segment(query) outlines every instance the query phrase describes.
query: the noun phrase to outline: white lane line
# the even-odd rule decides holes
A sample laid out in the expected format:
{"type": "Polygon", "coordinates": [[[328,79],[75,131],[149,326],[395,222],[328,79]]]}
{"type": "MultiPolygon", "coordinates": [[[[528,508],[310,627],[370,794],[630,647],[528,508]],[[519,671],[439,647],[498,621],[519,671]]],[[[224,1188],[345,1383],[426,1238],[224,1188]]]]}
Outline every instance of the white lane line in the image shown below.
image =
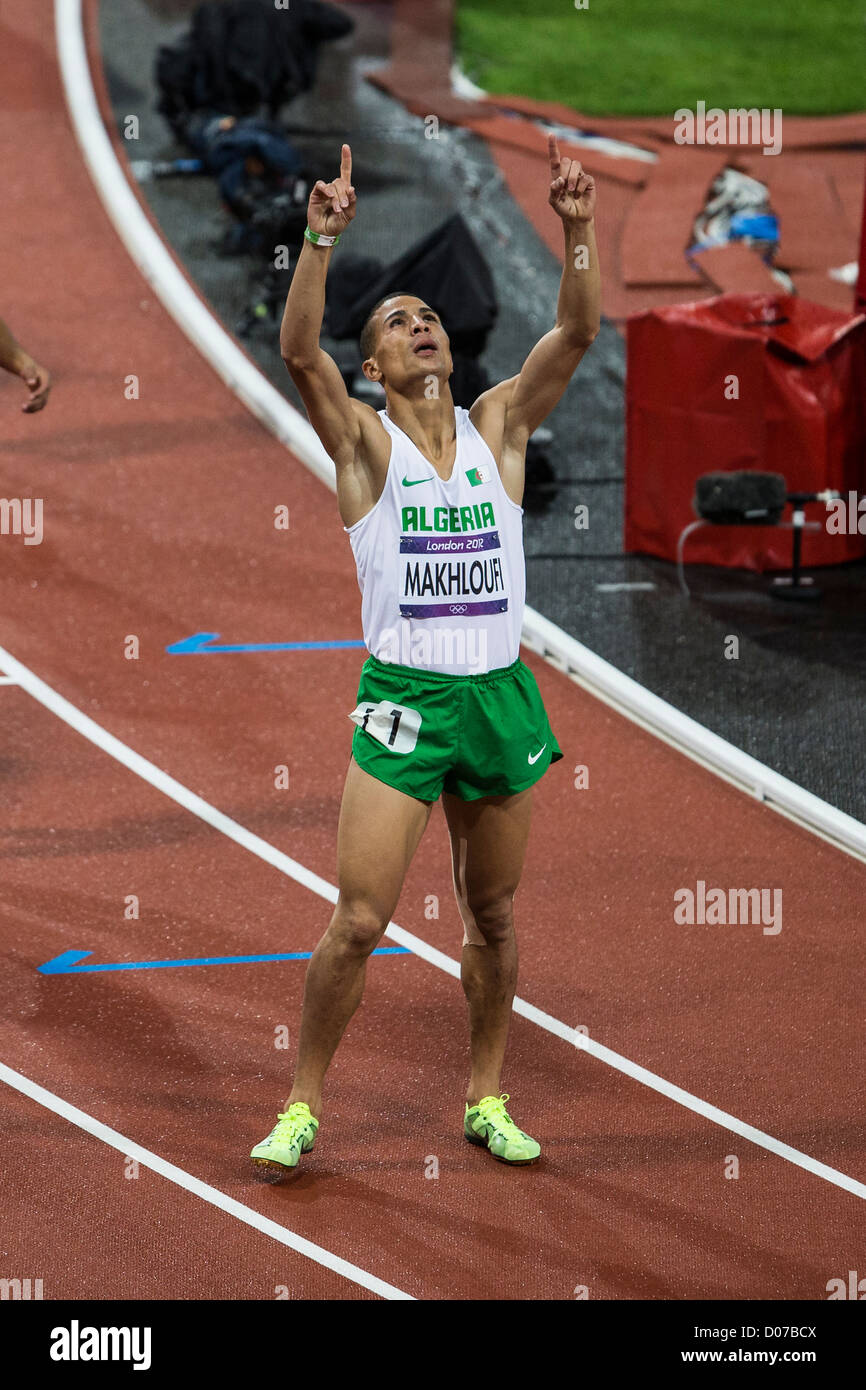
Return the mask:
{"type": "Polygon", "coordinates": [[[341,1276],[389,1300],[416,1300],[410,1295],[289,1230],[155,1154],[0,1062],[0,1080],[115,1149],[238,1220],[341,1276]]]}
{"type": "MultiPolygon", "coordinates": [[[[15,674],[19,683],[32,697],[109,755],[171,799],[273,867],[331,903],[337,902],[338,889],[236,822],[124,744],[54,690],[0,646],[0,662],[15,674]]],[[[866,1185],[744,1122],[622,1056],[520,998],[514,998],[513,1010],[547,1031],[695,1113],[860,1198],[866,1199],[866,1185]]],[[[385,934],[434,966],[459,979],[461,965],[420,938],[391,922],[385,934]]]]}
{"type": "Polygon", "coordinates": [[[0,685],[13,685],[18,684],[12,677],[8,676],[0,676],[0,685]]]}

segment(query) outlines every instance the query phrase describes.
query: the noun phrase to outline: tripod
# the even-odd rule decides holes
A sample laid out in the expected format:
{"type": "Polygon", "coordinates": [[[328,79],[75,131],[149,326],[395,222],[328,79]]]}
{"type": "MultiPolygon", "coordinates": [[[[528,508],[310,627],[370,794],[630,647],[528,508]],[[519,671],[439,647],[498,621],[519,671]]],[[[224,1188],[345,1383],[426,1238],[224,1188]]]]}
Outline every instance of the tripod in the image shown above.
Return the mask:
{"type": "MultiPolygon", "coordinates": [[[[801,570],[802,535],[804,530],[810,523],[806,522],[804,508],[806,504],[820,501],[826,503],[842,495],[836,491],[827,489],[819,493],[796,492],[787,494],[786,501],[793,506],[792,527],[792,564],[791,575],[779,577],[773,580],[769,591],[771,596],[780,600],[800,602],[820,599],[822,591],[809,576],[803,576],[801,570]]],[[[812,527],[818,527],[818,523],[811,523],[812,527]]]]}

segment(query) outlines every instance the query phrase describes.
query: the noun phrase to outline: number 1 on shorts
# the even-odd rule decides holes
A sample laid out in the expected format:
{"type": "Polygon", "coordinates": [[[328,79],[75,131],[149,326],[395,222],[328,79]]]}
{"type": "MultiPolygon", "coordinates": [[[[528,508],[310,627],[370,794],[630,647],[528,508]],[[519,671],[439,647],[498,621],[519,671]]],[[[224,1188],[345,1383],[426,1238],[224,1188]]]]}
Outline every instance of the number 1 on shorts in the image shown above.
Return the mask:
{"type": "Polygon", "coordinates": [[[359,704],[349,717],[365,732],[391,751],[398,754],[409,753],[415,748],[423,717],[417,709],[399,705],[389,700],[382,700],[378,704],[368,703],[359,704]]]}

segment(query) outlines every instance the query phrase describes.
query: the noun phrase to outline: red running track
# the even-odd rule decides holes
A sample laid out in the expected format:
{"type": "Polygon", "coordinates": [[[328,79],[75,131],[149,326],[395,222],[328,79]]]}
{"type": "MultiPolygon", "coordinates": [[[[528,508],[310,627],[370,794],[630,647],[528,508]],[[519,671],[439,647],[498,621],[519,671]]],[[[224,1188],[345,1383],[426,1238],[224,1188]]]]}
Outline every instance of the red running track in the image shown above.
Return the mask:
{"type": "MultiPolygon", "coordinates": [[[[284,1098],[295,1041],[304,965],[293,962],[45,976],[36,967],[69,949],[109,962],[311,950],[329,918],[328,903],[149,786],[15,685],[1,685],[2,917],[0,1060],[11,1069],[256,1213],[418,1299],[570,1299],[581,1285],[596,1299],[825,1299],[827,1281],[855,1267],[864,1234],[863,1198],[681,1105],[523,1017],[515,1016],[505,1079],[516,1118],[543,1142],[542,1164],[512,1172],[461,1140],[461,1114],[468,1053],[464,1002],[458,981],[414,954],[371,961],[366,996],[335,1059],[317,1149],[289,1182],[262,1182],[245,1158],[284,1098]],[[123,915],[130,894],[140,901],[138,920],[123,915]],[[273,1045],[284,1026],[291,1050],[273,1045]]],[[[0,145],[12,202],[28,215],[26,251],[5,221],[0,259],[8,294],[2,311],[57,380],[48,410],[22,416],[17,382],[0,380],[3,494],[44,498],[44,543],[0,537],[0,645],[100,726],[292,859],[333,884],[337,813],[349,752],[360,651],[170,656],[165,647],[200,629],[234,642],[346,639],[359,635],[359,593],[333,496],[271,438],[223,386],[151,295],[110,226],[86,174],[62,103],[52,34],[26,13],[4,22],[14,69],[31,77],[0,95],[0,145]],[[273,529],[276,505],[290,506],[289,532],[273,529]],[[139,376],[140,400],[125,400],[124,379],[139,376]],[[140,639],[139,660],[123,658],[128,636],[140,639]],[[289,767],[288,790],[273,785],[277,765],[289,767]]],[[[690,1093],[861,1183],[866,1157],[859,1107],[863,866],[691,764],[529,654],[566,758],[539,784],[528,867],[517,899],[523,1000],[690,1093]],[[710,885],[782,888],[784,929],[676,925],[672,894],[702,879],[710,885]],[[589,767],[589,789],[574,788],[575,765],[589,767]]],[[[5,1085],[3,1275],[43,1277],[46,1298],[175,1298],[372,1297],[370,1289],[285,1246],[144,1166],[130,1179],[118,1151],[5,1085]],[[51,1196],[21,1153],[63,1145],[65,1193],[51,1196]]],[[[406,881],[395,921],[456,961],[461,940],[439,807],[406,881]]]]}

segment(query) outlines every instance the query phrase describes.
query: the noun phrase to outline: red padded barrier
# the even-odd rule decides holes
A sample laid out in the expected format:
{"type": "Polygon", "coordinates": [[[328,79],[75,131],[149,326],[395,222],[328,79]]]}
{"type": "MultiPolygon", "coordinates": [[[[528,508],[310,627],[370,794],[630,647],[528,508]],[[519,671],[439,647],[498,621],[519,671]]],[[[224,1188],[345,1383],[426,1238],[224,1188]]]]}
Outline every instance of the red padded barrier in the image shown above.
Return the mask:
{"type": "MultiPolygon", "coordinates": [[[[663,307],[630,316],[627,327],[625,548],[674,560],[679,533],[696,517],[691,504],[697,478],[706,472],[750,469],[782,473],[790,491],[866,492],[866,314],[852,315],[785,294],[725,294],[703,301],[663,307]]],[[[791,532],[780,527],[707,527],[688,538],[685,561],[764,570],[790,567],[791,532]]],[[[803,564],[829,566],[866,555],[866,535],[829,533],[825,509],[818,503],[807,509],[807,519],[822,521],[822,530],[804,532],[803,564]]]]}

